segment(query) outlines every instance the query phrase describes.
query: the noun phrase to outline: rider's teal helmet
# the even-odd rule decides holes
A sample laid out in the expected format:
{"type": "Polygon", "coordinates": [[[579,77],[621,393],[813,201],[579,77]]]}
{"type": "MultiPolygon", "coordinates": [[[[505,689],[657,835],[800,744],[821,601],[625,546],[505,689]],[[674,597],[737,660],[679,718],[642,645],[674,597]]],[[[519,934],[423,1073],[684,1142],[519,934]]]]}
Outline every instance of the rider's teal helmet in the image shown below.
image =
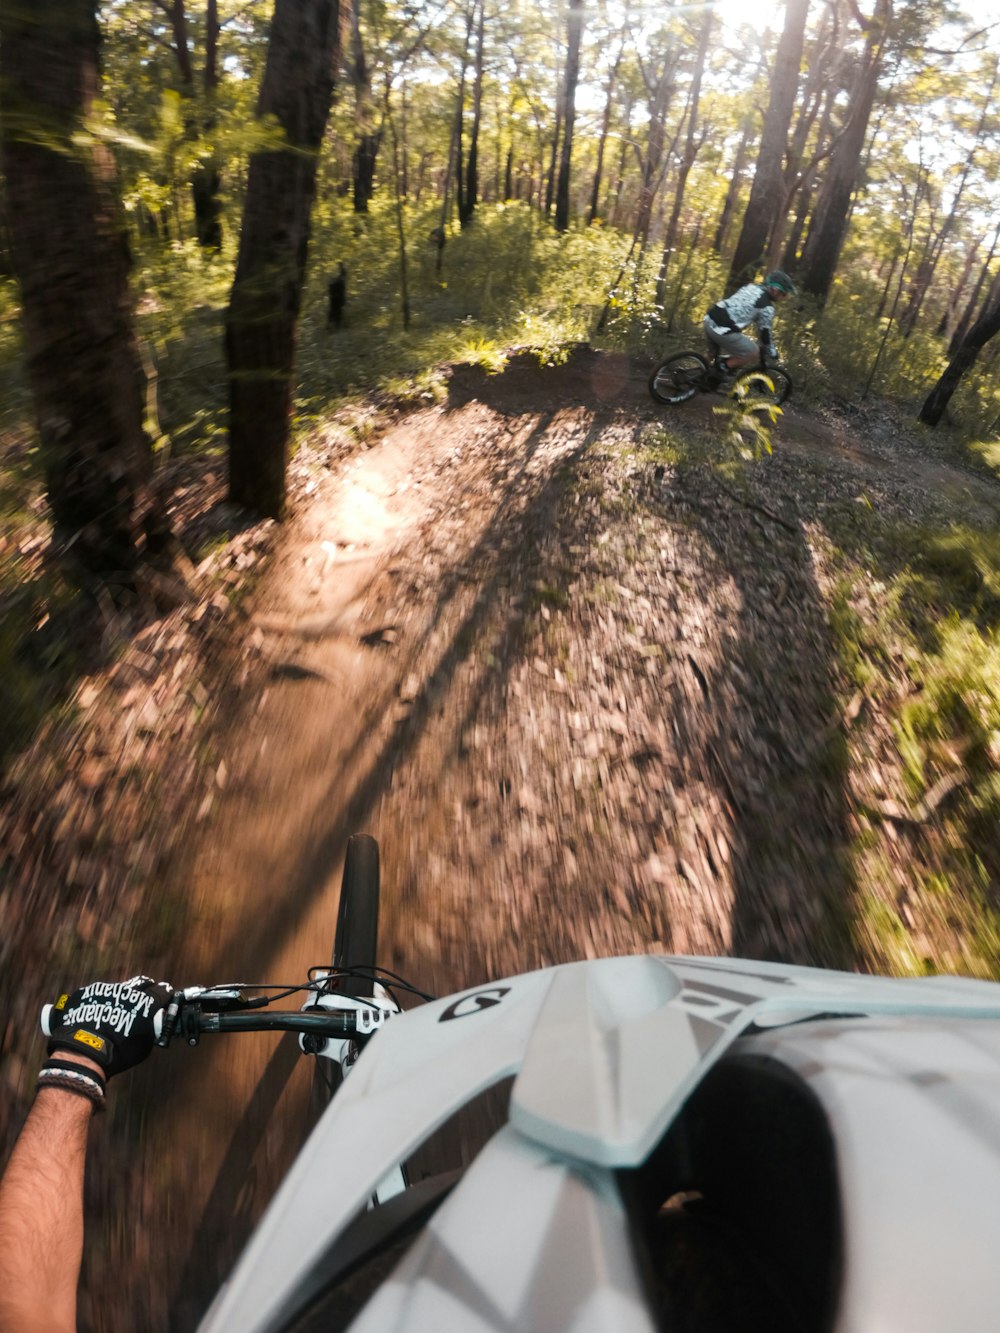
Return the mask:
{"type": "Polygon", "coordinates": [[[791,295],[796,294],[796,288],[794,282],[786,272],[779,270],[775,270],[768,274],[764,281],[763,286],[775,289],[791,295]]]}

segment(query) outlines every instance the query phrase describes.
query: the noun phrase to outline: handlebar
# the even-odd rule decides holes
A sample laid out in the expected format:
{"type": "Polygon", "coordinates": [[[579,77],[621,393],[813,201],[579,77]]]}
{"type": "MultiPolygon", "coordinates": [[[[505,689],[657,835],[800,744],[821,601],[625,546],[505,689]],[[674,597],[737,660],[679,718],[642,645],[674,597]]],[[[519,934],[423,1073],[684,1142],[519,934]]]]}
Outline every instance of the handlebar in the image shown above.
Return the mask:
{"type": "Polygon", "coordinates": [[[314,1012],[300,1011],[210,1013],[188,1011],[192,1023],[184,1013],[174,1031],[191,1041],[191,1036],[202,1032],[261,1031],[291,1031],[341,1039],[364,1035],[358,1023],[359,1012],[351,1010],[327,1011],[318,1009],[314,1012]]]}
{"type": "MultiPolygon", "coordinates": [[[[325,1003],[315,1002],[297,1010],[268,1010],[269,997],[248,998],[239,985],[216,987],[192,987],[175,991],[166,1009],[158,1012],[154,1020],[155,1040],[158,1045],[167,1046],[175,1036],[197,1046],[201,1033],[285,1031],[295,1032],[311,1040],[310,1050],[322,1049],[326,1039],[366,1042],[382,1026],[391,1012],[399,1012],[398,1006],[348,999],[335,1006],[325,995],[325,1003]]],[[[41,1027],[46,1036],[52,1036],[53,1006],[45,1005],[41,1014],[41,1027]]]]}

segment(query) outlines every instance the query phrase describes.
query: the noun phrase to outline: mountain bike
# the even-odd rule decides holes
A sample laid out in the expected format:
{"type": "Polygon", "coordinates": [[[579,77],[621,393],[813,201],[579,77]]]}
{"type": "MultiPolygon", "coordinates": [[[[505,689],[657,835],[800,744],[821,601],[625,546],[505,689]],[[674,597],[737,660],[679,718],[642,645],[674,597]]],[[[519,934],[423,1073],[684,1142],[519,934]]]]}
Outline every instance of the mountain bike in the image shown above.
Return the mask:
{"type": "Polygon", "coordinates": [[[779,406],[791,396],[793,389],[792,379],[785,368],[777,364],[765,364],[763,358],[758,366],[745,367],[734,373],[728,370],[728,358],[711,344],[708,356],[694,351],[680,352],[664,360],[653,371],[648,380],[649,393],[656,402],[665,405],[678,405],[689,400],[699,393],[719,392],[750,406],[779,406]]]}
{"type": "Polygon", "coordinates": [[[565,963],[487,983],[435,1000],[369,961],[377,944],[378,850],[367,837],[349,844],[331,964],[313,968],[302,986],[196,986],[174,993],[159,1042],[237,1031],[296,1031],[303,1050],[340,1068],[329,1102],[200,1327],[201,1333],[303,1333],[466,1330],[701,1330],[719,1323],[674,1317],[694,1291],[727,1289],[733,1315],[723,1327],[774,1327],[819,1330],[878,1327],[907,1293],[913,1333],[938,1333],[957,1307],[969,1315],[955,1330],[987,1328],[1000,1301],[1000,1275],[984,1240],[1000,1228],[994,1125],[1000,1112],[1000,985],[948,976],[894,979],[752,960],[645,955],[565,963]],[[505,1087],[504,1123],[455,1170],[407,1185],[398,1168],[487,1093],[505,1087]],[[308,997],[298,1012],[264,1012],[298,990],[308,997]],[[663,1274],[668,1322],[644,1274],[663,1274]],[[955,1265],[938,1263],[942,1235],[955,1237],[955,1265]],[[403,1011],[397,1000],[408,993],[427,1002],[403,1011]],[[907,1217],[906,1245],[899,1244],[899,1216],[907,1217]],[[782,1323],[770,1323],[780,1292],[782,1323]],[[934,1209],[920,1206],[933,1186],[934,1209]]]}

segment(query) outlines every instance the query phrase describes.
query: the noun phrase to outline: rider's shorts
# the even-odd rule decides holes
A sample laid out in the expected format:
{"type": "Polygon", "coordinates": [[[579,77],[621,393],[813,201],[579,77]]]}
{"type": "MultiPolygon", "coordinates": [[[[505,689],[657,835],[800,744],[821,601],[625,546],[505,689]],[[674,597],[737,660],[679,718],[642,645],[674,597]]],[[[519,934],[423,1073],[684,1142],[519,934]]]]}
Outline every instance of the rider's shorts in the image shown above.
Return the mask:
{"type": "Polygon", "coordinates": [[[729,330],[718,327],[708,315],[703,322],[703,326],[707,339],[728,355],[740,357],[751,357],[758,355],[758,344],[747,335],[737,330],[729,330]]]}

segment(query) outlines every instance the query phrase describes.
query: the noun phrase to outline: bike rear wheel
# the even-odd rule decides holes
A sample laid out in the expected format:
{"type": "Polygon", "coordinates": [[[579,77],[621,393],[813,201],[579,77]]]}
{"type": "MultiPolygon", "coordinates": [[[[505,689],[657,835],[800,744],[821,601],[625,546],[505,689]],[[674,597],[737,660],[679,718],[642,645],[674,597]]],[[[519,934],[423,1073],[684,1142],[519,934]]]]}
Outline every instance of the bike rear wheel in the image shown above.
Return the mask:
{"type": "Polygon", "coordinates": [[[655,401],[664,405],[676,405],[689,400],[706,387],[706,377],[710,369],[708,361],[698,353],[684,352],[668,358],[655,368],[648,381],[649,393],[655,401]]]}
{"type": "Polygon", "coordinates": [[[757,407],[781,406],[791,396],[793,389],[793,382],[785,370],[777,366],[770,366],[766,368],[755,367],[741,371],[737,376],[729,395],[741,401],[751,410],[757,407]]]}
{"type": "MultiPolygon", "coordinates": [[[[363,999],[373,997],[375,984],[374,973],[377,952],[380,887],[379,846],[373,837],[360,833],[349,838],[344,866],[331,961],[333,970],[344,975],[331,976],[324,985],[327,992],[363,999]]],[[[341,1067],[334,1061],[318,1056],[313,1082],[313,1109],[318,1114],[329,1102],[342,1081],[341,1067]]]]}

